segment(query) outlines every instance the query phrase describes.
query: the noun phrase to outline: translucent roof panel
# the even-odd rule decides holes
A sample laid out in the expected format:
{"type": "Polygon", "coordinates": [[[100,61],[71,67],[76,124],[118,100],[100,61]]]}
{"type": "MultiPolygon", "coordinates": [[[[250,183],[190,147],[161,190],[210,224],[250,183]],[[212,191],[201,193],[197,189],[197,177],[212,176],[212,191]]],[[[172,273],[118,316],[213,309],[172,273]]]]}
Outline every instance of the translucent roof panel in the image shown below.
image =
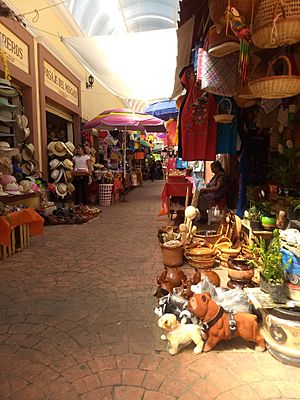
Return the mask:
{"type": "Polygon", "coordinates": [[[67,0],[65,5],[74,18],[86,35],[90,36],[107,35],[118,33],[129,33],[158,30],[172,28],[177,28],[178,15],[179,9],[179,0],[67,0]]]}

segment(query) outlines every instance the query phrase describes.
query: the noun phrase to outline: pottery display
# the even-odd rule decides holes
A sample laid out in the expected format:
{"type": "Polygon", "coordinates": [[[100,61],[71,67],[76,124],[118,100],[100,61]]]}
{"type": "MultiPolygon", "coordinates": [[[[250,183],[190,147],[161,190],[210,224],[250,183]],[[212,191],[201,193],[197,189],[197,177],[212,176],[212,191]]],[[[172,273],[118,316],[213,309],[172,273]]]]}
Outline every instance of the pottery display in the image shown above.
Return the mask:
{"type": "Polygon", "coordinates": [[[267,343],[267,347],[270,354],[283,363],[286,364],[300,367],[300,308],[284,309],[286,308],[276,308],[272,309],[262,309],[263,323],[263,335],[267,343]]]}
{"type": "Polygon", "coordinates": [[[202,231],[197,231],[194,236],[195,239],[201,239],[205,241],[206,243],[215,244],[217,240],[221,238],[222,237],[222,233],[218,233],[217,231],[213,230],[200,230],[202,231]]]}
{"type": "Polygon", "coordinates": [[[257,285],[251,280],[254,276],[254,269],[246,263],[248,262],[247,258],[241,257],[234,258],[229,256],[228,263],[228,267],[227,272],[230,279],[227,285],[230,288],[240,288],[242,289],[248,287],[254,287],[257,285]]]}

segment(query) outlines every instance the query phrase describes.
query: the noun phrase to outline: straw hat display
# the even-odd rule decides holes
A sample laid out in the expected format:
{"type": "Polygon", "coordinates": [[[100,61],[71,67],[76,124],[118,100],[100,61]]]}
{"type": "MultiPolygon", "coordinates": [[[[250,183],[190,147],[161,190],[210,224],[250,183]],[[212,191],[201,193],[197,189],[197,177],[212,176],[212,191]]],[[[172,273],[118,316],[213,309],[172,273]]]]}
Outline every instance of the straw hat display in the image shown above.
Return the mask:
{"type": "Polygon", "coordinates": [[[23,190],[23,193],[33,193],[32,186],[32,182],[29,180],[22,180],[21,182],[20,180],[19,186],[20,184],[20,188],[21,186],[23,190]]]}
{"type": "Polygon", "coordinates": [[[75,149],[75,146],[69,141],[65,143],[61,141],[52,141],[47,146],[49,154],[49,157],[54,157],[49,163],[50,168],[51,172],[51,178],[53,181],[55,188],[57,196],[64,198],[68,193],[71,194],[75,189],[71,182],[73,178],[72,173],[73,167],[73,163],[70,157],[72,157],[75,149]]]}

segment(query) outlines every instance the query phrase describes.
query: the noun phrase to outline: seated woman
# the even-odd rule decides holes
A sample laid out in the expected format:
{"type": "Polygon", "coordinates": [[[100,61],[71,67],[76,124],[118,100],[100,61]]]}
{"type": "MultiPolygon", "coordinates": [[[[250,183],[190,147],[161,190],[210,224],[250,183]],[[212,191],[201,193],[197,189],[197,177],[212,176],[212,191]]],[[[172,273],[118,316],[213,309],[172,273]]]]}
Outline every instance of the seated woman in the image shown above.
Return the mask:
{"type": "Polygon", "coordinates": [[[211,165],[211,170],[214,175],[205,188],[196,191],[193,198],[192,205],[199,209],[200,215],[200,220],[207,220],[207,210],[211,208],[213,202],[224,198],[227,194],[229,186],[229,179],[226,174],[220,162],[215,160],[211,165]]]}

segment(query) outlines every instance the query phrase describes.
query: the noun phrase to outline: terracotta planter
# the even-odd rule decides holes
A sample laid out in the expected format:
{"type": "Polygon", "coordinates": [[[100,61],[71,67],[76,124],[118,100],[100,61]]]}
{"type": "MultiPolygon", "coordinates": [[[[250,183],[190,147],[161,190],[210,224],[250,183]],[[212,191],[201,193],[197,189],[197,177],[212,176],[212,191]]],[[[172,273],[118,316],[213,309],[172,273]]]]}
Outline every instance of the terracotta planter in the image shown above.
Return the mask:
{"type": "Polygon", "coordinates": [[[183,283],[187,281],[187,277],[181,269],[177,267],[164,267],[164,271],[157,277],[157,284],[161,287],[169,291],[170,292],[172,292],[173,288],[181,286],[183,283]]]}
{"type": "Polygon", "coordinates": [[[300,341],[300,308],[287,309],[279,308],[272,309],[262,309],[263,323],[263,334],[267,344],[268,351],[278,360],[286,364],[300,367],[300,349],[299,345],[300,341]]]}

